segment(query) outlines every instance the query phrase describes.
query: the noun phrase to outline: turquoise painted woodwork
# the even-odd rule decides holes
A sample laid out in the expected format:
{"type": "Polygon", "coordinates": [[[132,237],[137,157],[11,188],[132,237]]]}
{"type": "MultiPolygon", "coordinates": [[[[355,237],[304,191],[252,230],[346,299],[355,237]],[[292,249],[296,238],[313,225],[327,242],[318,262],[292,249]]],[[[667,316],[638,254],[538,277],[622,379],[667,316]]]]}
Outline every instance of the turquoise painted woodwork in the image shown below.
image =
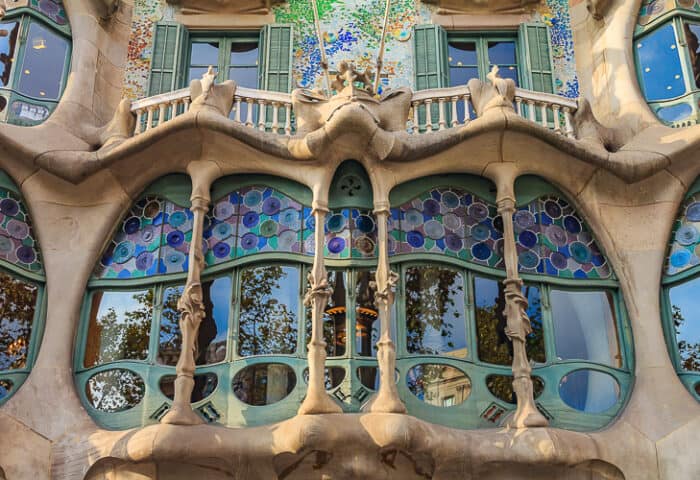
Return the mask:
{"type": "Polygon", "coordinates": [[[697,294],[696,290],[700,273],[700,262],[696,250],[700,242],[697,237],[700,218],[697,213],[700,208],[700,179],[696,179],[689,189],[683,202],[682,202],[671,232],[662,282],[661,303],[664,332],[671,359],[681,380],[695,398],[700,402],[700,337],[697,333],[698,319],[693,317],[695,309],[692,303],[697,294]]]}
{"type": "Polygon", "coordinates": [[[21,386],[28,376],[34,364],[43,333],[46,304],[44,271],[38,243],[33,230],[28,210],[14,181],[6,174],[0,171],[0,214],[2,218],[0,225],[0,271],[1,293],[8,312],[16,312],[15,316],[0,318],[0,405],[7,401],[21,386]]]}
{"type": "MultiPolygon", "coordinates": [[[[42,10],[42,3],[32,0],[28,6],[10,10],[0,24],[0,29],[7,30],[6,42],[0,41],[0,51],[5,55],[12,57],[12,69],[6,69],[7,77],[0,78],[0,121],[23,126],[33,126],[44,122],[56,107],[64,90],[70,68],[71,56],[71,32],[64,9],[61,3],[53,10],[42,10]],[[28,81],[33,70],[47,64],[47,60],[40,57],[45,53],[52,56],[50,68],[57,69],[47,73],[53,74],[56,81],[44,84],[39,87],[28,81]],[[12,56],[11,48],[15,48],[12,56]]],[[[48,77],[44,71],[44,78],[48,77]]]]}
{"type": "MultiPolygon", "coordinates": [[[[393,249],[390,262],[399,275],[392,330],[396,343],[398,392],[411,414],[429,421],[465,429],[494,427],[515,408],[508,380],[493,375],[511,375],[506,343],[499,347],[500,359],[495,364],[480,354],[479,329],[490,324],[478,321],[490,307],[481,305],[487,296],[474,290],[476,279],[496,284],[506,276],[500,260],[495,264],[430,250],[403,252],[393,249]],[[415,288],[431,288],[416,279],[416,272],[425,267],[449,268],[460,280],[452,285],[450,311],[459,312],[450,328],[438,325],[423,336],[423,345],[445,345],[441,355],[433,347],[416,349],[407,318],[417,318],[415,288]],[[437,389],[448,386],[446,376],[460,396],[437,394],[437,389]],[[447,340],[437,343],[443,328],[447,328],[447,340]]],[[[204,286],[216,278],[226,277],[230,299],[220,311],[214,306],[213,317],[224,317],[219,352],[205,361],[198,355],[194,409],[207,421],[233,426],[261,425],[294,416],[306,390],[308,311],[302,304],[312,259],[307,249],[304,253],[269,243],[269,249],[208,264],[203,276],[204,286]],[[286,352],[240,356],[242,342],[249,342],[267,328],[250,321],[271,316],[279,320],[274,330],[282,333],[267,351],[286,352]],[[268,267],[277,280],[285,272],[294,290],[271,290],[252,300],[249,271],[268,267]],[[277,389],[252,391],[248,387],[260,378],[277,389]],[[254,306],[263,304],[266,317],[249,316],[254,306]]],[[[522,274],[527,286],[537,291],[529,311],[540,335],[533,373],[541,383],[536,402],[553,426],[582,431],[601,429],[614,419],[628,399],[633,377],[631,334],[615,277],[576,279],[564,276],[545,275],[535,270],[522,274]],[[609,361],[595,361],[560,352],[552,303],[555,295],[605,292],[611,304],[611,324],[618,355],[609,361]]],[[[160,343],[164,325],[173,325],[172,305],[167,302],[167,292],[184,284],[186,272],[137,279],[91,280],[84,307],[75,361],[77,388],[89,413],[105,428],[122,429],[157,422],[169,408],[175,355],[164,360],[160,343]],[[86,367],[83,360],[91,352],[86,343],[90,311],[101,292],[141,291],[151,287],[153,312],[144,328],[148,330],[148,343],[129,358],[86,367]],[[99,402],[110,388],[118,393],[114,400],[99,402]]],[[[327,269],[343,274],[344,285],[334,283],[335,292],[325,318],[332,330],[324,330],[331,353],[327,361],[327,389],[346,412],[358,412],[377,387],[377,362],[371,346],[376,340],[375,314],[369,281],[377,260],[358,256],[344,248],[345,256],[333,254],[330,243],[341,234],[353,239],[351,227],[370,231],[372,216],[360,221],[358,213],[371,207],[371,185],[359,163],[347,162],[340,167],[330,190],[331,205],[341,218],[327,226],[327,269]]],[[[314,224],[309,224],[311,191],[292,182],[263,176],[221,178],[212,188],[212,197],[229,205],[221,207],[216,199],[209,216],[223,223],[208,225],[213,237],[217,225],[241,226],[240,218],[250,211],[262,217],[265,199],[274,198],[274,211],[281,210],[285,201],[294,206],[288,224],[295,226],[300,211],[302,237],[308,240],[314,224]],[[250,191],[256,198],[244,201],[250,191]]],[[[493,235],[495,188],[488,180],[468,175],[447,175],[424,178],[395,188],[391,194],[392,209],[399,210],[416,199],[436,201],[438,210],[420,220],[445,223],[447,214],[454,214],[469,232],[481,223],[464,223],[471,211],[460,199],[477,199],[485,206],[493,235]]],[[[539,199],[562,195],[540,179],[524,176],[517,184],[518,206],[526,206],[539,199]]],[[[176,202],[188,198],[188,180],[182,176],[163,179],[143,193],[176,202]]],[[[256,290],[265,290],[266,281],[257,281],[256,290]]]]}

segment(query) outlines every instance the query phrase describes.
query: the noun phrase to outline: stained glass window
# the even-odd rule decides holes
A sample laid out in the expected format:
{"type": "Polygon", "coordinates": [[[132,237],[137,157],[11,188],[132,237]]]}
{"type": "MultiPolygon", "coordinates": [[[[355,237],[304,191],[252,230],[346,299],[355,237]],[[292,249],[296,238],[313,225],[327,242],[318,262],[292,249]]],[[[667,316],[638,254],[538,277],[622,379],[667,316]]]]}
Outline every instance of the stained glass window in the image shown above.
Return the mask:
{"type": "Polygon", "coordinates": [[[8,190],[0,188],[0,259],[34,273],[43,273],[43,267],[39,253],[38,246],[26,206],[19,196],[8,190]]]}
{"type": "Polygon", "coordinates": [[[447,188],[434,188],[392,210],[392,221],[390,227],[389,253],[396,255],[418,253],[437,253],[451,256],[490,267],[503,267],[502,218],[496,214],[496,206],[467,191],[447,188]]]}
{"type": "Polygon", "coordinates": [[[700,243],[700,233],[698,229],[700,228],[700,193],[695,193],[687,198],[681,207],[681,213],[675,222],[671,238],[670,251],[667,259],[665,271],[666,275],[674,275],[700,264],[700,249],[697,248],[700,243]]]}
{"type": "Polygon", "coordinates": [[[192,236],[192,227],[193,213],[186,207],[179,206],[170,201],[153,196],[149,196],[140,200],[134,205],[121,224],[97,267],[95,274],[96,278],[113,279],[127,279],[159,274],[181,273],[187,271],[189,247],[192,236]]]}
{"type": "Polygon", "coordinates": [[[514,215],[514,228],[520,271],[528,273],[537,273],[557,276],[565,278],[588,279],[599,279],[611,277],[611,271],[606,259],[602,253],[585,223],[570,204],[563,198],[551,195],[539,198],[518,209],[514,215]]]}

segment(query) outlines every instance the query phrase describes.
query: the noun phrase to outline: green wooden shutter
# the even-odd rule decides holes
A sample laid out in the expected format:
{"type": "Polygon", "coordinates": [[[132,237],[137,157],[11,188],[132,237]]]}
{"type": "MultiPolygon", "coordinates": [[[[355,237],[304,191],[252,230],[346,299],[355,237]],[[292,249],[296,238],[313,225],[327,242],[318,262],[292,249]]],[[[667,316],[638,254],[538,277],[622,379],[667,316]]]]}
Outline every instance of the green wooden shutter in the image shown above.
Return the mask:
{"type": "Polygon", "coordinates": [[[447,52],[447,35],[444,29],[438,25],[416,25],[414,31],[414,50],[415,68],[416,90],[420,90],[445,87],[449,86],[449,76],[447,52]]]}
{"type": "Polygon", "coordinates": [[[546,25],[539,23],[521,24],[519,34],[522,47],[523,59],[523,70],[522,75],[524,88],[537,91],[549,93],[553,93],[553,78],[550,42],[548,29],[546,25]]]}
{"type": "Polygon", "coordinates": [[[262,29],[260,38],[259,87],[264,90],[283,92],[290,92],[292,85],[292,41],[293,29],[291,25],[275,24],[269,24],[262,29]]]}
{"type": "Polygon", "coordinates": [[[188,33],[186,28],[179,23],[166,22],[156,24],[148,95],[150,96],[175,90],[184,86],[183,78],[185,73],[185,54],[188,42],[188,33]]]}

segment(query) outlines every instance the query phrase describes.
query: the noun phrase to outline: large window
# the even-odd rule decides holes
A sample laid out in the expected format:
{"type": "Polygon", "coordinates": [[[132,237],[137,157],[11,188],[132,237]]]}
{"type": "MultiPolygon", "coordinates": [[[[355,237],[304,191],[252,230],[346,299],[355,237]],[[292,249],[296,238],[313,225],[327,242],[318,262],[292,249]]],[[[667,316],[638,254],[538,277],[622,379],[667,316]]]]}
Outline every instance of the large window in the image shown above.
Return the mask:
{"type": "Polygon", "coordinates": [[[0,261],[0,405],[9,399],[20,387],[30,372],[36,356],[42,333],[43,319],[44,273],[38,245],[27,208],[12,181],[4,173],[0,172],[0,261]]]}
{"type": "Polygon", "coordinates": [[[696,249],[700,242],[700,194],[700,182],[696,180],[690,189],[688,196],[682,204],[671,235],[669,250],[663,277],[664,286],[662,299],[665,331],[671,359],[682,381],[693,395],[700,401],[700,318],[698,314],[698,294],[700,290],[699,269],[700,261],[696,249]]]}
{"type": "Polygon", "coordinates": [[[189,56],[188,82],[194,79],[200,79],[210,66],[215,67],[219,75],[219,81],[234,80],[239,86],[251,88],[258,88],[259,34],[253,35],[232,35],[217,37],[206,37],[192,36],[191,40],[189,56]]]}
{"type": "MultiPolygon", "coordinates": [[[[70,31],[61,2],[53,2],[54,8],[43,11],[39,7],[11,9],[0,26],[0,120],[21,125],[36,125],[46,120],[57,104],[65,87],[70,61],[71,52],[70,31]]],[[[52,2],[38,2],[38,6],[52,2]]]]}
{"type": "MultiPolygon", "coordinates": [[[[396,188],[392,194],[391,259],[401,278],[397,295],[399,391],[410,413],[430,421],[468,428],[494,426],[513,410],[517,401],[512,386],[513,345],[508,337],[503,258],[503,221],[496,210],[492,184],[469,176],[430,177],[396,188]]],[[[598,429],[611,421],[622,406],[631,380],[626,324],[616,280],[584,220],[559,192],[535,177],[522,177],[516,185],[517,209],[513,219],[516,246],[532,332],[526,338],[526,352],[533,365],[533,382],[536,404],[554,426],[582,430],[598,429]]]]}
{"type": "Polygon", "coordinates": [[[674,8],[660,7],[643,1],[635,31],[634,48],[638,76],[642,92],[650,107],[663,123],[675,127],[692,125],[698,122],[698,101],[700,97],[700,9],[691,3],[680,3],[674,8]]]}
{"type": "Polygon", "coordinates": [[[471,78],[478,78],[486,82],[486,76],[493,66],[498,65],[501,78],[511,78],[519,86],[518,63],[518,52],[517,35],[484,35],[478,36],[451,34],[448,37],[448,54],[450,86],[466,85],[471,78]]]}
{"type": "MultiPolygon", "coordinates": [[[[463,428],[484,428],[500,424],[518,402],[512,387],[513,350],[505,310],[504,225],[495,205],[493,184],[471,176],[427,177],[392,191],[388,253],[398,280],[388,331],[396,346],[396,386],[410,413],[426,420],[463,428]]],[[[231,425],[253,425],[293,417],[305,393],[308,379],[307,347],[312,335],[312,308],[304,304],[314,253],[315,218],[311,213],[311,193],[305,187],[270,177],[222,178],[212,189],[214,201],[204,229],[205,266],[202,281],[205,316],[198,332],[192,407],[206,420],[231,425]]],[[[628,331],[617,282],[585,222],[559,192],[543,182],[526,176],[515,186],[519,205],[512,222],[531,331],[526,340],[527,355],[534,366],[533,385],[538,406],[556,427],[589,430],[606,426],[621,409],[631,384],[628,331]]],[[[164,179],[148,189],[122,220],[90,280],[76,365],[78,388],[89,411],[105,427],[122,428],[157,421],[167,410],[174,395],[175,367],[181,351],[178,304],[184,289],[192,230],[188,179],[177,176],[164,179]]],[[[347,162],[332,181],[329,208],[323,227],[329,298],[321,313],[322,335],[326,345],[325,387],[347,412],[358,412],[379,386],[378,355],[381,324],[376,303],[377,217],[371,212],[370,181],[358,163],[347,162]]]]}

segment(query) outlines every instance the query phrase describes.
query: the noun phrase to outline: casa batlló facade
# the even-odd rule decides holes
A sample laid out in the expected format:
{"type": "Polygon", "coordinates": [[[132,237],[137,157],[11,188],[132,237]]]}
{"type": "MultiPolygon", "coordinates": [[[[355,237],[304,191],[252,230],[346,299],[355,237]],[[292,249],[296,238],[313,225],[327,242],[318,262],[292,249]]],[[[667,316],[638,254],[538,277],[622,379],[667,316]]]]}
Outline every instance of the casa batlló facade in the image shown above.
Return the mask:
{"type": "Polygon", "coordinates": [[[684,0],[0,0],[0,479],[142,480],[211,479],[482,479],[671,480],[700,478],[700,195],[700,111],[700,5],[684,0]]]}

